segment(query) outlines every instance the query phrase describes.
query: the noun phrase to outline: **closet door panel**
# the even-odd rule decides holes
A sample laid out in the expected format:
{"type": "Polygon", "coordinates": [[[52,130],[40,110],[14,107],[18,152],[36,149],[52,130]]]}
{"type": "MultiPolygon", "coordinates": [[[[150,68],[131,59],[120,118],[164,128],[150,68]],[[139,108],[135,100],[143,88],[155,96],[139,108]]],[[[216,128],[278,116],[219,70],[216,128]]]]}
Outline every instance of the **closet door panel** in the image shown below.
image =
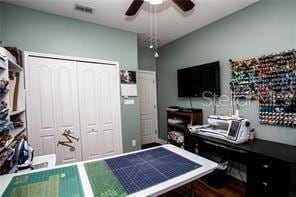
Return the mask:
{"type": "Polygon", "coordinates": [[[114,154],[116,153],[116,148],[115,150],[116,145],[114,144],[115,142],[114,138],[114,134],[113,130],[104,130],[103,134],[104,142],[108,142],[109,143],[104,143],[104,153],[105,155],[114,154]]]}
{"type": "Polygon", "coordinates": [[[96,67],[91,64],[81,62],[77,62],[78,68],[79,93],[80,111],[81,130],[82,140],[83,160],[98,158],[102,156],[102,148],[103,141],[100,130],[101,126],[101,110],[99,107],[99,103],[101,102],[101,98],[99,97],[98,92],[100,92],[101,84],[100,80],[97,73],[96,67]]]}
{"type": "Polygon", "coordinates": [[[34,147],[36,156],[37,155],[51,154],[56,152],[56,135],[57,125],[55,120],[57,115],[54,112],[55,101],[54,96],[54,88],[53,84],[54,78],[54,65],[49,61],[43,61],[43,59],[37,58],[29,58],[29,74],[28,79],[29,81],[28,96],[27,100],[29,104],[28,110],[30,117],[30,121],[28,125],[28,135],[30,143],[34,147]]]}
{"type": "Polygon", "coordinates": [[[66,129],[71,131],[71,136],[80,137],[79,122],[79,117],[76,73],[77,71],[75,62],[71,61],[54,59],[50,59],[39,57],[29,57],[28,66],[28,89],[27,87],[28,95],[27,99],[29,119],[28,124],[28,132],[29,140],[35,150],[37,155],[56,154],[57,158],[57,164],[61,164],[79,161],[81,160],[81,149],[80,142],[74,141],[68,145],[75,146],[75,151],[70,151],[69,147],[58,145],[58,141],[67,141],[63,134],[66,129]]]}
{"type": "Polygon", "coordinates": [[[104,156],[110,155],[118,153],[118,143],[119,145],[118,138],[118,129],[115,127],[118,125],[117,122],[116,115],[115,115],[118,110],[116,108],[116,86],[117,88],[116,79],[116,70],[115,66],[101,65],[97,68],[99,68],[100,78],[102,82],[102,86],[101,90],[100,95],[102,98],[101,106],[102,112],[102,129],[104,142],[109,142],[104,144],[103,148],[103,152],[104,156]]]}
{"type": "MultiPolygon", "coordinates": [[[[52,154],[53,154],[57,151],[56,150],[55,135],[50,135],[46,136],[41,136],[41,151],[43,155],[52,154]]],[[[35,149],[34,152],[35,154],[35,149]]],[[[33,147],[35,147],[34,145],[33,147]]]]}
{"type": "Polygon", "coordinates": [[[59,156],[61,164],[80,161],[81,159],[81,150],[80,133],[79,114],[78,101],[77,80],[77,76],[76,63],[71,61],[57,61],[55,66],[56,66],[56,76],[55,80],[56,84],[55,86],[57,106],[56,107],[57,114],[58,140],[65,141],[69,140],[63,135],[64,132],[69,131],[71,135],[79,140],[71,139],[73,143],[69,144],[75,147],[75,151],[70,151],[70,147],[59,145],[58,148],[57,153],[59,156]]]}
{"type": "Polygon", "coordinates": [[[112,65],[107,65],[91,63],[78,62],[79,84],[79,92],[81,123],[83,158],[86,159],[92,159],[120,153],[120,136],[118,122],[116,114],[120,112],[119,107],[116,103],[120,95],[116,93],[119,89],[116,78],[117,77],[116,67],[112,65]],[[95,125],[92,121],[95,120],[95,125]]]}
{"type": "Polygon", "coordinates": [[[111,93],[112,89],[112,85],[110,79],[112,79],[111,74],[113,74],[107,71],[109,70],[103,70],[103,71],[99,73],[99,78],[101,82],[101,84],[100,82],[101,88],[99,94],[101,95],[102,101],[101,105],[102,109],[102,113],[103,119],[102,118],[103,124],[104,126],[108,126],[112,125],[112,102],[112,95],[111,93]]]}
{"type": "Polygon", "coordinates": [[[74,76],[73,72],[72,72],[71,68],[65,68],[66,66],[65,64],[64,66],[57,69],[57,90],[56,88],[57,93],[57,97],[59,108],[57,109],[61,109],[62,106],[62,110],[60,110],[59,117],[60,122],[61,126],[70,127],[72,126],[75,119],[75,116],[77,116],[77,112],[75,115],[73,109],[71,106],[75,104],[77,109],[77,105],[73,100],[73,94],[76,94],[76,90],[72,88],[73,81],[72,76],[74,76]]]}
{"type": "Polygon", "coordinates": [[[88,115],[85,120],[86,120],[86,124],[90,131],[91,130],[95,129],[97,130],[99,126],[97,121],[99,116],[98,112],[96,108],[98,104],[96,99],[97,97],[97,93],[95,90],[98,85],[96,79],[96,77],[94,71],[90,68],[81,73],[83,74],[82,78],[83,80],[81,85],[83,86],[82,89],[84,96],[83,95],[84,105],[85,111],[88,115]]]}
{"type": "Polygon", "coordinates": [[[102,153],[100,147],[99,147],[102,142],[100,135],[101,134],[97,131],[89,131],[87,135],[87,148],[84,147],[85,150],[86,148],[85,152],[87,152],[87,158],[85,159],[94,159],[100,157],[102,153]]]}
{"type": "Polygon", "coordinates": [[[41,117],[40,115],[41,120],[40,124],[42,129],[46,130],[51,132],[54,127],[54,112],[53,114],[54,106],[54,98],[52,86],[53,84],[53,74],[54,74],[52,69],[46,66],[39,66],[41,67],[37,68],[38,76],[37,83],[38,89],[37,91],[41,93],[37,96],[37,99],[39,99],[40,103],[39,102],[40,107],[41,117]]]}

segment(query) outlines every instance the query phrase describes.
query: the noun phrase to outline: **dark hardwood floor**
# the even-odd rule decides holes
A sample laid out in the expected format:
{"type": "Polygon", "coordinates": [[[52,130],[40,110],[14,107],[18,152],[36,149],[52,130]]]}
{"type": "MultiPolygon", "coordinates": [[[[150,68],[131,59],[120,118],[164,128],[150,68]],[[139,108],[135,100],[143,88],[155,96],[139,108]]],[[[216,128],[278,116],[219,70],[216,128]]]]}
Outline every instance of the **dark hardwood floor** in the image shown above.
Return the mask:
{"type": "Polygon", "coordinates": [[[162,144],[158,143],[154,142],[156,143],[145,144],[140,147],[143,149],[145,149],[157,146],[160,146],[162,144]]]}
{"type": "MultiPolygon", "coordinates": [[[[210,186],[203,181],[201,180],[197,180],[193,182],[175,190],[169,192],[165,194],[160,196],[161,197],[177,197],[186,196],[181,194],[184,192],[180,193],[180,189],[184,189],[189,190],[191,186],[191,184],[193,184],[193,189],[195,196],[196,197],[241,197],[245,196],[246,188],[246,184],[243,182],[230,176],[226,175],[225,174],[227,180],[224,186],[218,189],[210,186]]],[[[153,147],[161,145],[162,144],[156,143],[150,143],[152,144],[148,144],[142,145],[142,149],[150,148],[153,147]]]]}
{"type": "MultiPolygon", "coordinates": [[[[194,190],[195,197],[241,197],[245,196],[246,189],[246,185],[245,183],[238,180],[229,176],[230,177],[228,182],[221,188],[217,189],[208,185],[202,181],[198,180],[193,182],[193,192],[194,190]]],[[[162,197],[176,197],[183,196],[177,189],[172,191],[171,191],[166,194],[161,196],[162,197]]],[[[182,186],[187,188],[188,189],[190,188],[190,184],[186,184],[188,185],[182,186]]]]}

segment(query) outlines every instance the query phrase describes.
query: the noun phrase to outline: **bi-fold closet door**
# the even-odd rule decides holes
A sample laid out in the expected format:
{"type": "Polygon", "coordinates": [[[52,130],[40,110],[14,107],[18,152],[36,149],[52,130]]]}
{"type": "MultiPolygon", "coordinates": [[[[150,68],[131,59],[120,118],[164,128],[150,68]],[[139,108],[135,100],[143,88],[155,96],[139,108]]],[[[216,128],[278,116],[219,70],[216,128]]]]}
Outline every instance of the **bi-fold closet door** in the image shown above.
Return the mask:
{"type": "Polygon", "coordinates": [[[117,69],[115,65],[86,62],[68,59],[51,58],[27,55],[26,66],[26,73],[28,121],[28,133],[29,141],[36,151],[36,155],[57,154],[57,164],[61,164],[75,162],[82,160],[92,159],[110,155],[117,154],[122,152],[120,120],[119,88],[117,76],[117,69]],[[78,141],[72,138],[71,139],[73,143],[59,144],[59,141],[69,141],[63,134],[66,131],[70,131],[70,135],[80,139],[78,141]],[[73,146],[75,149],[68,146],[67,145],[73,146]]]}
{"type": "Polygon", "coordinates": [[[119,87],[117,77],[116,67],[113,66],[95,63],[78,62],[79,101],[80,111],[81,130],[83,134],[82,139],[83,147],[82,151],[84,160],[93,159],[105,156],[117,154],[121,152],[120,148],[121,140],[119,129],[120,119],[117,118],[120,112],[117,100],[120,98],[118,87],[119,87]]]}

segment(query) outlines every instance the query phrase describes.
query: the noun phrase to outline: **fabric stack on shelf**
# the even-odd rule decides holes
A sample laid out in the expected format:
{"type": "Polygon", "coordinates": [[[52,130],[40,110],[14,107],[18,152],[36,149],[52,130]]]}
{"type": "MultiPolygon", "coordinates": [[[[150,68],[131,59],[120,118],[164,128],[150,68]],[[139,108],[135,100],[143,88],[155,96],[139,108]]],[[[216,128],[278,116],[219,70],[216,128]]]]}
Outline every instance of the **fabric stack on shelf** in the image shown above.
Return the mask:
{"type": "Polygon", "coordinates": [[[17,128],[25,126],[24,125],[24,123],[19,116],[13,116],[12,118],[11,116],[11,121],[13,125],[14,128],[17,128]]]}
{"type": "Polygon", "coordinates": [[[181,119],[177,119],[175,118],[173,119],[169,118],[168,121],[169,124],[181,124],[185,122],[181,119]]]}
{"type": "Polygon", "coordinates": [[[7,91],[9,91],[7,87],[8,87],[9,81],[5,79],[1,79],[0,82],[0,94],[5,94],[9,92],[7,91]]]}
{"type": "Polygon", "coordinates": [[[183,143],[184,143],[184,134],[180,132],[176,131],[171,131],[170,133],[169,131],[168,138],[169,139],[175,141],[175,142],[180,144],[183,143]]]}
{"type": "Polygon", "coordinates": [[[7,103],[4,101],[2,101],[0,105],[0,133],[7,131],[9,131],[9,129],[13,128],[12,122],[11,124],[7,119],[8,117],[8,113],[9,109],[7,107],[7,103]]]}

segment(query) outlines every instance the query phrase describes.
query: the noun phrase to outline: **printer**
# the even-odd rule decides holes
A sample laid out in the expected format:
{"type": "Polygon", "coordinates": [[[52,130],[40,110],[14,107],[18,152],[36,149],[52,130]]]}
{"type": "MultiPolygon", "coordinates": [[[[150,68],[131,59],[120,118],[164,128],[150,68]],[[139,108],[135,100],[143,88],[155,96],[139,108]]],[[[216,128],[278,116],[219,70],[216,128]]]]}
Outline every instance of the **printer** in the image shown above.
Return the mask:
{"type": "Polygon", "coordinates": [[[208,118],[208,124],[204,125],[199,125],[191,126],[188,130],[192,133],[198,134],[199,135],[212,137],[220,139],[236,144],[244,143],[244,142],[248,141],[248,135],[250,124],[249,120],[235,116],[222,116],[210,115],[208,118]]]}

